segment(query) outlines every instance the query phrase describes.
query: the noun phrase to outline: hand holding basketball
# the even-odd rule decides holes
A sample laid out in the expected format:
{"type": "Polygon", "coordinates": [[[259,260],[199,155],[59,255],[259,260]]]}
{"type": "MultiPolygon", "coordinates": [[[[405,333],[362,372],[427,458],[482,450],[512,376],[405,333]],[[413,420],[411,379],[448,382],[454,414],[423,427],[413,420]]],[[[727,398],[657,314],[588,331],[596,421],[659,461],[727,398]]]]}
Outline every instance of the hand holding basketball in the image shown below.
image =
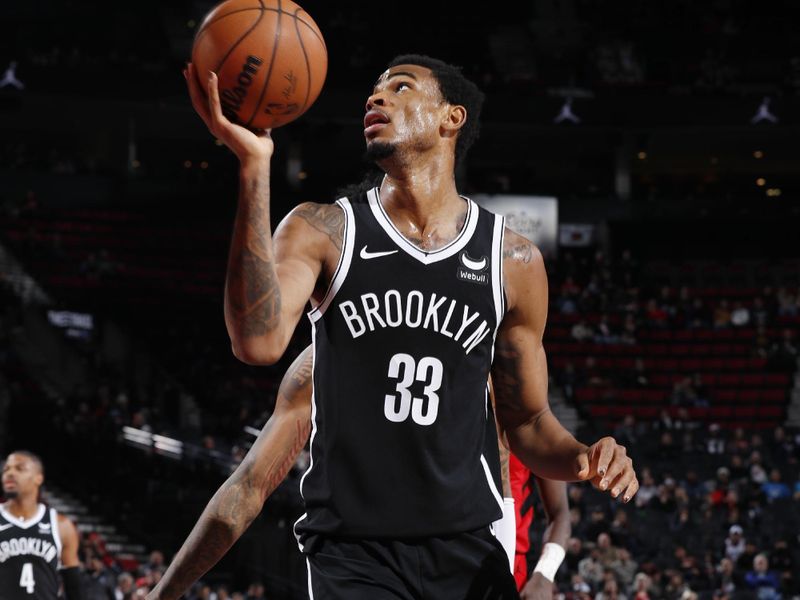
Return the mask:
{"type": "Polygon", "coordinates": [[[271,157],[274,148],[269,129],[256,133],[232,122],[223,114],[219,97],[218,80],[216,74],[209,72],[207,76],[207,89],[205,94],[198,82],[200,77],[195,73],[194,65],[189,63],[184,72],[193,106],[212,134],[230,148],[243,164],[252,161],[256,163],[268,161],[271,157]]]}

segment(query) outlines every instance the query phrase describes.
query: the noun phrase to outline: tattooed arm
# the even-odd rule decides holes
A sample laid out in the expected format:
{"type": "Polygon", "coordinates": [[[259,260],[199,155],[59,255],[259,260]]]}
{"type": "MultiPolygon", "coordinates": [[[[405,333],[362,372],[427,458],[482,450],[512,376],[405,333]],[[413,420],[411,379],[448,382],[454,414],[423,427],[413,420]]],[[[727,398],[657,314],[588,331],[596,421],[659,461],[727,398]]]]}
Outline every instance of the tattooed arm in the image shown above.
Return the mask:
{"type": "Polygon", "coordinates": [[[609,489],[615,498],[624,492],[623,498],[629,500],[639,487],[631,462],[624,448],[607,436],[590,447],[579,442],[565,429],[550,411],[547,396],[548,376],[543,337],[547,315],[548,291],[547,277],[542,256],[533,243],[506,229],[504,252],[505,285],[508,309],[498,332],[492,375],[496,396],[498,420],[506,433],[511,451],[536,474],[544,478],[564,481],[589,480],[601,490],[609,489]]]}
{"type": "Polygon", "coordinates": [[[344,214],[340,206],[308,203],[299,205],[280,224],[272,239],[269,212],[269,175],[265,174],[245,175],[243,169],[239,202],[229,257],[225,290],[225,319],[235,356],[248,364],[273,364],[281,357],[308,301],[320,287],[321,275],[331,275],[340,256],[344,226],[344,214]]]}
{"type": "Polygon", "coordinates": [[[177,599],[199,578],[217,563],[260,513],[267,498],[284,479],[310,435],[312,356],[310,346],[294,362],[284,377],[279,390],[275,410],[251,449],[237,469],[219,489],[212,498],[156,588],[148,595],[147,600],[177,599]]]}
{"type": "Polygon", "coordinates": [[[240,191],[228,261],[224,301],[225,320],[235,357],[249,364],[273,364],[282,356],[303,309],[314,291],[325,265],[336,265],[339,256],[334,237],[341,241],[341,231],[344,220],[340,207],[325,205],[306,205],[299,207],[286,219],[273,238],[270,217],[270,163],[274,147],[269,131],[253,131],[229,121],[223,114],[219,97],[217,77],[212,73],[197,73],[190,63],[184,72],[193,107],[214,136],[225,144],[240,161],[240,191]]]}

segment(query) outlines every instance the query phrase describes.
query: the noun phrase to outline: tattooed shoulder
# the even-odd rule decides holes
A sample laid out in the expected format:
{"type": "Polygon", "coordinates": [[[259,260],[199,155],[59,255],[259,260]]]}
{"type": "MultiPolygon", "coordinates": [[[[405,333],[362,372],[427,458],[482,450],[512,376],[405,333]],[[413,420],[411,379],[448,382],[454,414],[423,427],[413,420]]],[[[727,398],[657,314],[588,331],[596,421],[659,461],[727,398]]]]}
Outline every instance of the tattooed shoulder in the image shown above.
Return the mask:
{"type": "Polygon", "coordinates": [[[341,250],[344,231],[345,216],[343,210],[339,205],[330,204],[304,203],[297,206],[292,212],[293,215],[302,219],[315,229],[328,236],[338,250],[341,250]]]}
{"type": "Polygon", "coordinates": [[[533,260],[535,245],[525,238],[513,232],[507,228],[504,239],[503,256],[504,260],[510,260],[523,263],[529,263],[533,260]]]}

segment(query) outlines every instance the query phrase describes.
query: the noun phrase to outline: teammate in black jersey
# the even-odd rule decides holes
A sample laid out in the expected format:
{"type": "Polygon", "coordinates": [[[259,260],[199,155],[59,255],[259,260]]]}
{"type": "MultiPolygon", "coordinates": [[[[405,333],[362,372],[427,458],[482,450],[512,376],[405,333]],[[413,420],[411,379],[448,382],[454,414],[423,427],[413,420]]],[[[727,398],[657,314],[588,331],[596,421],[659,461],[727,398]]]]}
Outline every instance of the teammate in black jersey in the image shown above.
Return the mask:
{"type": "Polygon", "coordinates": [[[0,600],[55,600],[59,595],[60,583],[58,574],[59,569],[68,600],[78,600],[82,597],[80,587],[78,549],[79,542],[76,528],[68,518],[39,502],[39,491],[44,481],[44,472],[41,460],[35,455],[26,451],[15,451],[8,455],[2,467],[2,490],[6,501],[0,507],[0,600]]]}
{"type": "MultiPolygon", "coordinates": [[[[586,447],[563,428],[547,407],[547,363],[542,342],[547,312],[547,278],[541,254],[531,242],[504,227],[503,221],[457,193],[454,167],[476,137],[482,94],[457,68],[427,57],[402,55],[377,80],[366,102],[364,125],[367,153],[386,174],[379,187],[331,205],[303,203],[287,216],[272,238],[269,213],[269,175],[273,144],[268,132],[255,133],[229,122],[221,113],[216,77],[209,74],[206,101],[190,65],[186,75],[194,107],[210,129],[240,159],[240,195],[229,259],[225,296],[225,319],[235,356],[250,364],[272,364],[282,356],[309,299],[313,303],[315,392],[312,413],[311,466],[301,485],[308,512],[297,527],[309,567],[309,594],[316,598],[508,598],[516,596],[501,550],[487,528],[502,513],[491,438],[497,440],[485,385],[491,369],[497,400],[497,417],[516,456],[538,475],[555,480],[587,480],[627,502],[639,489],[631,459],[611,437],[586,447]]],[[[237,515],[219,514],[213,501],[151,597],[175,598],[223,555],[242,525],[237,515]]],[[[269,433],[289,448],[300,444],[306,423],[292,420],[269,433]]],[[[246,496],[258,500],[257,489],[246,496]]]]}

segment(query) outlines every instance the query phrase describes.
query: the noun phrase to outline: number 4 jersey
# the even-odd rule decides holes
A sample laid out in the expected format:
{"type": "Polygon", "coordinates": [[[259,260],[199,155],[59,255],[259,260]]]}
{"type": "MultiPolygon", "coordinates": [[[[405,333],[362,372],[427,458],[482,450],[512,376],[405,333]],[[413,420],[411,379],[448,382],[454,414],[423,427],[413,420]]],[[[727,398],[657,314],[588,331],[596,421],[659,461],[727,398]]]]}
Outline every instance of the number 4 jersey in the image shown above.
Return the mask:
{"type": "Polygon", "coordinates": [[[486,392],[495,336],[504,312],[502,277],[503,218],[484,210],[468,198],[464,228],[450,244],[435,251],[425,253],[402,236],[383,209],[376,187],[361,198],[337,200],[346,217],[340,261],[325,299],[309,314],[313,331],[314,359],[311,449],[311,463],[300,484],[306,510],[294,529],[305,552],[318,535],[363,538],[404,538],[442,536],[478,529],[500,518],[502,508],[494,415],[486,392]]]}
{"type": "Polygon", "coordinates": [[[59,536],[56,509],[49,509],[43,504],[39,504],[37,514],[31,519],[23,521],[16,518],[0,504],[0,600],[56,600],[60,586],[57,571],[61,554],[61,541],[59,536]]]}

